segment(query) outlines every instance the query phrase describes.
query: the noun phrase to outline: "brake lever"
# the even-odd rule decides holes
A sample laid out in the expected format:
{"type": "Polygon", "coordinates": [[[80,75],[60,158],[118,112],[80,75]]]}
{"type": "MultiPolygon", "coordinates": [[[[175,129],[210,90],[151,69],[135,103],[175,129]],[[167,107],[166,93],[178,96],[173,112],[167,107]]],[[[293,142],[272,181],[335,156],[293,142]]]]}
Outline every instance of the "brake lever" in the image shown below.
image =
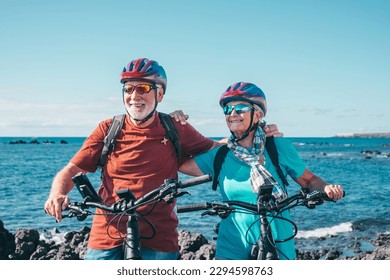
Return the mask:
{"type": "Polygon", "coordinates": [[[306,207],[310,209],[314,209],[317,205],[320,205],[324,203],[324,199],[323,194],[319,191],[314,191],[306,194],[306,198],[303,202],[303,203],[306,207]]]}
{"type": "Polygon", "coordinates": [[[213,209],[211,210],[206,211],[201,214],[201,216],[207,215],[211,215],[213,216],[217,215],[222,219],[224,219],[228,217],[233,210],[233,209],[228,206],[224,205],[215,205],[213,209]]]}
{"type": "Polygon", "coordinates": [[[187,194],[190,195],[190,192],[186,191],[178,190],[176,190],[171,193],[163,197],[163,200],[168,204],[172,203],[173,202],[175,198],[180,197],[187,194]]]}
{"type": "Polygon", "coordinates": [[[202,217],[208,215],[213,216],[217,215],[217,214],[216,210],[207,210],[209,211],[202,212],[201,215],[202,217]]]}
{"type": "Polygon", "coordinates": [[[207,215],[214,216],[218,215],[221,219],[223,219],[227,218],[231,211],[230,209],[230,211],[227,209],[212,209],[214,210],[209,210],[202,213],[201,212],[201,216],[205,216],[207,215]]]}
{"type": "Polygon", "coordinates": [[[225,209],[221,210],[221,208],[218,212],[218,216],[222,219],[224,219],[228,217],[233,210],[231,209],[225,209]]]}
{"type": "Polygon", "coordinates": [[[306,194],[306,199],[311,200],[318,199],[316,200],[321,199],[322,199],[322,195],[321,192],[317,191],[313,191],[311,192],[306,194]]]}
{"type": "Polygon", "coordinates": [[[69,212],[65,214],[62,215],[62,218],[71,218],[76,217],[78,221],[83,221],[88,217],[89,213],[89,212],[79,209],[77,210],[73,209],[69,209],[69,212]]]}
{"type": "Polygon", "coordinates": [[[303,205],[310,209],[314,209],[315,207],[324,203],[324,201],[322,200],[316,200],[312,201],[305,201],[304,200],[303,205]]]}

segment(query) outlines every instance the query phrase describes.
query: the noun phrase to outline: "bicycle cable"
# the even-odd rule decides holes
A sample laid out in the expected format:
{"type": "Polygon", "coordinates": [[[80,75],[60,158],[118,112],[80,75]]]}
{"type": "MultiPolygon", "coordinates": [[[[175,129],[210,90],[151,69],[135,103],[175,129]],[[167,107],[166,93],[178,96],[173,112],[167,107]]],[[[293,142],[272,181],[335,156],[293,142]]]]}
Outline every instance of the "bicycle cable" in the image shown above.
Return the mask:
{"type": "MultiPolygon", "coordinates": [[[[276,246],[276,243],[281,243],[286,242],[292,239],[296,236],[298,232],[298,228],[296,224],[296,223],[291,220],[281,216],[278,216],[282,213],[280,212],[279,211],[277,215],[270,214],[270,213],[265,216],[270,217],[271,217],[270,221],[268,222],[268,226],[266,230],[268,233],[271,229],[272,231],[271,224],[274,219],[278,219],[283,220],[289,223],[293,226],[293,234],[287,238],[283,239],[274,240],[274,242],[271,242],[268,235],[266,237],[271,245],[277,250],[280,251],[276,246]]],[[[260,218],[259,218],[252,222],[252,223],[248,228],[245,234],[245,238],[246,242],[250,245],[255,245],[257,244],[249,240],[249,234],[251,230],[251,228],[255,226],[257,223],[261,223],[260,218]]],[[[279,252],[283,255],[287,258],[283,252],[279,252]]],[[[258,213],[253,213],[254,216],[258,213]]]]}
{"type": "Polygon", "coordinates": [[[113,239],[119,240],[123,240],[125,243],[126,237],[127,236],[122,235],[121,231],[120,230],[120,226],[124,217],[132,216],[136,218],[136,219],[140,219],[144,221],[145,223],[149,225],[152,230],[152,234],[149,236],[141,236],[138,238],[143,239],[150,239],[154,238],[156,234],[156,230],[153,224],[147,219],[141,215],[137,212],[133,214],[129,214],[124,211],[116,215],[108,222],[108,224],[106,228],[106,232],[109,237],[113,239]],[[119,237],[111,236],[113,235],[109,233],[109,228],[112,224],[115,229],[119,237]],[[117,219],[116,224],[116,226],[113,225],[115,219],[117,219]]]}

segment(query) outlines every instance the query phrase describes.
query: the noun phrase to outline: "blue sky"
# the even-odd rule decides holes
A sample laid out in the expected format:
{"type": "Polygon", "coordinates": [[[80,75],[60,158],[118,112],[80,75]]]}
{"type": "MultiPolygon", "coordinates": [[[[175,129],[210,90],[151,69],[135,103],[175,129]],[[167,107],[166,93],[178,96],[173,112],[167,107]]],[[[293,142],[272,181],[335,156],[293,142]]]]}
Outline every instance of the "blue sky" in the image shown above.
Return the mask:
{"type": "Polygon", "coordinates": [[[390,132],[390,1],[332,0],[325,1],[251,0],[232,1],[216,0],[176,1],[171,0],[127,1],[28,1],[0,0],[0,136],[87,136],[100,121],[124,112],[121,96],[120,71],[132,59],[145,57],[156,60],[165,68],[168,78],[167,92],[158,109],[166,112],[181,109],[190,115],[190,123],[207,136],[229,136],[218,101],[220,95],[230,85],[240,80],[257,84],[266,93],[268,104],[267,122],[276,123],[286,136],[333,136],[338,133],[363,132],[390,132]]]}

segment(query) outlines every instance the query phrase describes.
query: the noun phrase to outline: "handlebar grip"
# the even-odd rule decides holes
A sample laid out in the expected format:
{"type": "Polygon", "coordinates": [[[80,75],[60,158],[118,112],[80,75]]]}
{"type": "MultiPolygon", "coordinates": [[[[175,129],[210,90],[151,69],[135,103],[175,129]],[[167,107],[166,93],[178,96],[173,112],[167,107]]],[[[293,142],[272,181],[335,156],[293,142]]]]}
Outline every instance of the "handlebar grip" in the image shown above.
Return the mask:
{"type": "Polygon", "coordinates": [[[206,210],[211,208],[211,203],[207,202],[204,203],[194,204],[193,204],[181,206],[177,206],[177,213],[191,212],[193,211],[206,210]]]}
{"type": "MultiPolygon", "coordinates": [[[[335,200],[330,198],[325,194],[327,193],[324,193],[323,198],[325,201],[333,201],[334,203],[335,200]]],[[[345,197],[345,191],[343,191],[343,196],[341,197],[345,197]]]]}
{"type": "MultiPolygon", "coordinates": [[[[334,202],[335,200],[329,197],[328,196],[325,192],[318,191],[314,191],[312,192],[307,194],[307,199],[313,199],[318,198],[324,201],[332,201],[334,202]]],[[[343,198],[345,195],[345,191],[343,191],[343,198]]]]}
{"type": "Polygon", "coordinates": [[[201,176],[188,179],[179,182],[180,189],[181,188],[185,188],[196,185],[212,181],[212,178],[210,174],[206,174],[201,176]]]}

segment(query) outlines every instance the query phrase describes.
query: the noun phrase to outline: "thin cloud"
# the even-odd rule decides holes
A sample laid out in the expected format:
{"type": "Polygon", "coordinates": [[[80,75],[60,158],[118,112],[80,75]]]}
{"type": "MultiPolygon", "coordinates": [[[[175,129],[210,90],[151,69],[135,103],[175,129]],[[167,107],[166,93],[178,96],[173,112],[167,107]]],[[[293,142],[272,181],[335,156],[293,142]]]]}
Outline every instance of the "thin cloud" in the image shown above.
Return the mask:
{"type": "Polygon", "coordinates": [[[334,111],[331,109],[327,109],[315,107],[310,107],[308,108],[302,108],[298,110],[298,112],[303,113],[309,113],[315,115],[323,115],[332,113],[334,111]]]}
{"type": "Polygon", "coordinates": [[[50,103],[16,102],[2,98],[0,101],[0,135],[8,134],[6,136],[19,135],[58,135],[62,133],[69,133],[73,135],[73,130],[76,135],[87,135],[101,120],[112,117],[116,112],[114,102],[102,101],[95,103],[84,104],[72,103],[68,104],[50,103]]]}

